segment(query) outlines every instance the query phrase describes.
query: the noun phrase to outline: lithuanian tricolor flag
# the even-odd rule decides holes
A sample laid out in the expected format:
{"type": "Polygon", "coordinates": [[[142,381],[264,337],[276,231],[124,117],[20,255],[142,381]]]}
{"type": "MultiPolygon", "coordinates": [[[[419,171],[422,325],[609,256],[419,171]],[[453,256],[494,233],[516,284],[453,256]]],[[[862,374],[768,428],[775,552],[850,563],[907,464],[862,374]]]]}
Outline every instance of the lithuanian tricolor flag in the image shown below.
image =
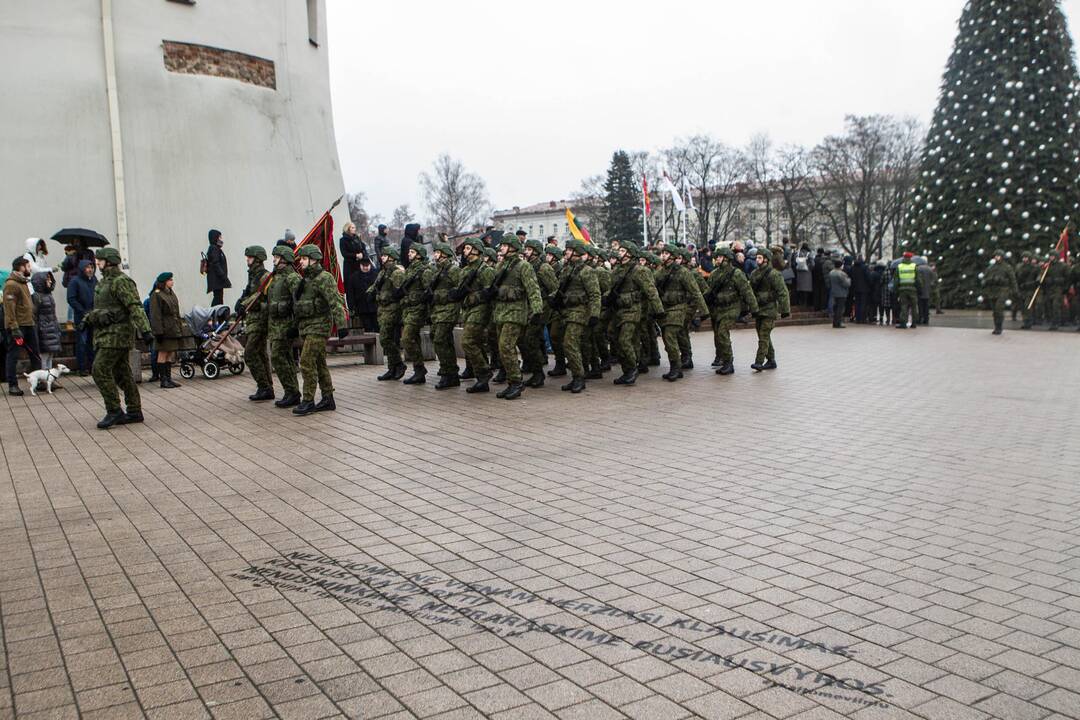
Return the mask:
{"type": "Polygon", "coordinates": [[[566,216],[568,228],[573,237],[578,240],[587,244],[591,244],[591,238],[587,230],[576,222],[575,217],[571,210],[567,207],[566,212],[566,216]]]}

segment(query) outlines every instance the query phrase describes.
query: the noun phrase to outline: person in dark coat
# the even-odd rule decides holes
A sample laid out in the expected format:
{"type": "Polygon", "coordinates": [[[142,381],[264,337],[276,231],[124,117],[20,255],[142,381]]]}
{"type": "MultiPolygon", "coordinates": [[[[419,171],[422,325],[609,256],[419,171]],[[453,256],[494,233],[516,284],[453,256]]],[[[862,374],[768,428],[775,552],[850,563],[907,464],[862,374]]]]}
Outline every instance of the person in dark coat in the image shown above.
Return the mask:
{"type": "Polygon", "coordinates": [[[360,263],[353,277],[355,288],[356,306],[355,310],[349,309],[352,316],[357,319],[363,332],[379,332],[377,317],[377,301],[374,295],[366,291],[376,283],[378,272],[372,263],[370,258],[365,257],[360,263]]]}
{"type": "Polygon", "coordinates": [[[85,376],[91,372],[94,355],[92,340],[92,328],[81,326],[86,314],[93,309],[94,295],[97,284],[94,261],[88,260],[81,260],[78,266],[78,272],[71,280],[67,288],[67,303],[73,314],[73,322],[76,329],[76,340],[75,347],[78,375],[85,376]]]}
{"type": "Polygon", "coordinates": [[[361,262],[366,260],[370,263],[367,246],[357,232],[356,225],[350,221],[344,226],[342,235],[339,241],[342,263],[343,283],[345,287],[347,306],[351,315],[356,314],[359,301],[356,288],[356,278],[361,262]]]}
{"type": "Polygon", "coordinates": [[[813,305],[814,309],[820,312],[825,310],[828,302],[828,288],[826,284],[826,275],[832,270],[830,258],[824,253],[824,249],[819,247],[813,261],[812,274],[813,296],[813,305]]]}
{"type": "Polygon", "coordinates": [[[150,327],[153,334],[159,370],[160,387],[166,389],[176,388],[181,386],[172,381],[171,370],[177,351],[194,349],[195,343],[187,324],[180,312],[179,301],[173,290],[173,273],[164,271],[155,280],[154,288],[149,297],[149,313],[150,327]]]}
{"type": "Polygon", "coordinates": [[[388,228],[384,223],[377,226],[377,234],[373,240],[374,254],[370,258],[373,264],[377,269],[381,258],[385,249],[392,244],[388,235],[388,228]]]}
{"type": "Polygon", "coordinates": [[[223,241],[221,231],[212,228],[208,233],[209,246],[206,254],[207,266],[207,292],[212,294],[211,306],[223,305],[223,290],[232,287],[228,275],[227,259],[222,249],[223,241]]]}
{"type": "Polygon", "coordinates": [[[869,272],[862,256],[857,256],[850,270],[851,284],[850,293],[853,298],[855,319],[856,323],[865,323],[868,298],[871,289],[869,272]]]}
{"type": "Polygon", "coordinates": [[[410,223],[405,226],[404,233],[400,247],[401,266],[407,270],[409,263],[409,250],[414,243],[422,244],[422,237],[419,232],[421,226],[417,223],[410,223]]]}
{"type": "Polygon", "coordinates": [[[867,324],[877,324],[879,321],[879,314],[882,313],[881,302],[882,285],[884,281],[885,268],[883,263],[878,262],[868,272],[869,288],[866,300],[865,315],[867,324]]]}
{"type": "MultiPolygon", "coordinates": [[[[54,294],[55,279],[51,272],[39,272],[32,275],[31,282],[34,292],[32,297],[35,326],[42,369],[49,370],[53,365],[53,358],[61,349],[61,331],[57,316],[54,294]]],[[[59,386],[54,382],[52,388],[59,386]]]]}

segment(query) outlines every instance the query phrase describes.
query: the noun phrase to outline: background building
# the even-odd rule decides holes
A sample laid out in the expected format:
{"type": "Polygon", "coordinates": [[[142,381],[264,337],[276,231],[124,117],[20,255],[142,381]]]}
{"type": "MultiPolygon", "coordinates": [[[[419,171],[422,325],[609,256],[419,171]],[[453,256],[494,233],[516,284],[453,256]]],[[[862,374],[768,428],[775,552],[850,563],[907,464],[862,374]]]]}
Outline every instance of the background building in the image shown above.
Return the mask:
{"type": "Polygon", "coordinates": [[[515,206],[507,210],[498,210],[493,213],[493,221],[496,228],[507,232],[525,231],[528,239],[537,239],[543,241],[548,237],[554,235],[558,240],[559,246],[565,246],[566,241],[571,238],[566,219],[566,209],[570,208],[579,222],[590,228],[588,215],[579,212],[572,202],[564,200],[540,203],[524,207],[515,206]]]}
{"type": "MultiPolygon", "coordinates": [[[[223,231],[233,287],[225,301],[236,300],[247,278],[242,249],[249,244],[273,245],[288,226],[300,236],[343,191],[331,113],[323,0],[240,0],[195,2],[180,0],[35,0],[5,3],[0,20],[0,55],[5,103],[0,119],[0,216],[4,221],[4,264],[22,250],[25,237],[48,236],[64,226],[85,226],[105,234],[120,251],[144,294],[159,271],[176,273],[176,289],[184,306],[209,301],[197,265],[211,227],[223,231]]],[[[63,258],[62,246],[50,240],[50,260],[63,258]]],[[[338,227],[348,218],[344,202],[335,216],[338,227]]]]}

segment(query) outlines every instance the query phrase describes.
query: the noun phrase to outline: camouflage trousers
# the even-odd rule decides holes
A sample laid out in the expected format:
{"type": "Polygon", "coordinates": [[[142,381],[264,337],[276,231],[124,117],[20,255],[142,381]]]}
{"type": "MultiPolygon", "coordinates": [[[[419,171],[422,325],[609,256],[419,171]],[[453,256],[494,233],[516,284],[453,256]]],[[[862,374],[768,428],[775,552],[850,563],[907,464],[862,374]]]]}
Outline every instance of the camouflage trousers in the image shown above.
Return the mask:
{"type": "Polygon", "coordinates": [[[593,352],[595,357],[602,363],[608,360],[610,356],[606,327],[606,323],[598,322],[592,329],[587,331],[591,336],[593,344],[593,352]]]}
{"type": "Polygon", "coordinates": [[[299,392],[299,387],[297,379],[297,368],[291,339],[284,337],[271,340],[270,345],[270,358],[273,370],[286,394],[295,394],[299,392]]]}
{"type": "Polygon", "coordinates": [[[900,310],[900,314],[896,324],[901,325],[907,324],[910,310],[911,316],[911,326],[916,327],[918,316],[918,301],[916,288],[910,287],[905,287],[898,290],[898,298],[900,310]]]}
{"type": "Polygon", "coordinates": [[[758,347],[756,357],[756,361],[759,365],[767,360],[775,360],[775,350],[771,339],[771,335],[776,323],[776,318],[768,317],[758,317],[755,321],[758,339],[758,347]]]}
{"type": "Polygon", "coordinates": [[[402,361],[400,344],[402,329],[400,322],[400,316],[396,313],[383,313],[379,312],[378,317],[380,343],[383,351],[387,368],[393,369],[401,365],[402,361]]]}
{"type": "MultiPolygon", "coordinates": [[[[649,363],[659,358],[659,344],[655,328],[655,324],[651,317],[647,317],[639,322],[639,337],[640,341],[639,362],[649,363]]],[[[649,315],[644,310],[642,315],[649,315]]]]}
{"type": "Polygon", "coordinates": [[[549,328],[549,332],[554,356],[557,364],[561,361],[565,363],[564,337],[566,324],[561,314],[557,311],[553,311],[551,317],[549,328]]]}
{"type": "Polygon", "coordinates": [[[529,324],[523,327],[519,343],[519,348],[522,360],[522,371],[529,373],[541,372],[547,361],[544,345],[543,332],[543,326],[529,324]]]}
{"type": "Polygon", "coordinates": [[[273,385],[267,348],[267,334],[261,330],[247,334],[244,349],[244,360],[259,389],[267,388],[272,389],[273,385]]]}
{"type": "Polygon", "coordinates": [[[730,332],[735,325],[739,314],[738,308],[713,314],[712,321],[716,354],[725,364],[733,361],[733,351],[730,332]]]}
{"type": "Polygon", "coordinates": [[[526,326],[515,323],[502,323],[497,325],[499,354],[509,382],[513,383],[522,381],[522,371],[519,364],[518,349],[519,341],[526,326]]]}
{"type": "Polygon", "coordinates": [[[487,326],[487,333],[488,349],[491,360],[491,368],[496,370],[503,367],[501,357],[501,353],[499,341],[499,333],[497,324],[492,319],[487,326]]]}
{"type": "Polygon", "coordinates": [[[119,412],[121,408],[119,391],[123,391],[125,405],[128,412],[141,412],[141,400],[138,388],[132,376],[129,360],[130,348],[97,348],[92,368],[92,377],[102,397],[107,413],[119,412]]]}
{"type": "Polygon", "coordinates": [[[665,324],[662,328],[662,337],[665,349],[671,369],[676,370],[680,369],[682,364],[682,358],[689,348],[689,337],[682,325],[665,324]],[[682,340],[685,333],[686,341],[682,340]]]}
{"type": "Polygon", "coordinates": [[[563,324],[563,347],[565,355],[565,363],[574,379],[583,379],[585,374],[585,362],[588,358],[583,353],[583,337],[587,330],[587,326],[576,322],[567,322],[563,324]]]}
{"type": "Polygon", "coordinates": [[[438,375],[443,376],[457,376],[459,371],[453,334],[455,323],[449,322],[441,322],[432,324],[432,337],[435,353],[439,363],[438,375]]]}
{"type": "Polygon", "coordinates": [[[467,365],[472,369],[477,378],[485,377],[491,372],[487,360],[488,338],[488,324],[467,323],[463,325],[462,346],[467,365]]]}
{"type": "Polygon", "coordinates": [[[614,342],[619,363],[624,374],[636,369],[638,365],[638,351],[641,346],[641,341],[639,335],[639,327],[637,322],[624,322],[615,326],[614,342]]]}
{"type": "Polygon", "coordinates": [[[1005,295],[997,298],[991,298],[990,302],[992,311],[992,316],[996,327],[1004,322],[1006,311],[1010,309],[1006,302],[1007,298],[1005,295]]]}
{"type": "Polygon", "coordinates": [[[1064,294],[1062,290],[1057,288],[1047,288],[1045,285],[1040,293],[1043,318],[1048,322],[1050,327],[1059,327],[1063,321],[1063,310],[1064,294]]]}
{"type": "Polygon", "coordinates": [[[402,326],[401,339],[401,343],[404,353],[406,362],[415,365],[420,365],[424,363],[420,335],[420,331],[424,324],[422,321],[412,320],[405,320],[402,326]]]}
{"type": "Polygon", "coordinates": [[[300,367],[303,383],[302,399],[306,402],[313,401],[317,385],[320,389],[323,397],[331,395],[334,391],[329,370],[326,361],[326,345],[327,337],[319,335],[307,335],[302,338],[302,347],[300,359],[300,367]]]}

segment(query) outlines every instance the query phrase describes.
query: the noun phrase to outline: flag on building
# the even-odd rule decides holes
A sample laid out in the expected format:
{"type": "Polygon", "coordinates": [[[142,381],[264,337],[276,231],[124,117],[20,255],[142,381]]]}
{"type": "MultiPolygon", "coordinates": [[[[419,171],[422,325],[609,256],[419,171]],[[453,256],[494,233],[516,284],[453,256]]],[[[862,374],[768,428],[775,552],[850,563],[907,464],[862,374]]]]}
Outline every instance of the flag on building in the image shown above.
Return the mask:
{"type": "Polygon", "coordinates": [[[568,228],[572,236],[576,239],[587,244],[591,244],[591,238],[585,227],[577,222],[574,215],[570,209],[566,207],[566,216],[568,228]]]}

